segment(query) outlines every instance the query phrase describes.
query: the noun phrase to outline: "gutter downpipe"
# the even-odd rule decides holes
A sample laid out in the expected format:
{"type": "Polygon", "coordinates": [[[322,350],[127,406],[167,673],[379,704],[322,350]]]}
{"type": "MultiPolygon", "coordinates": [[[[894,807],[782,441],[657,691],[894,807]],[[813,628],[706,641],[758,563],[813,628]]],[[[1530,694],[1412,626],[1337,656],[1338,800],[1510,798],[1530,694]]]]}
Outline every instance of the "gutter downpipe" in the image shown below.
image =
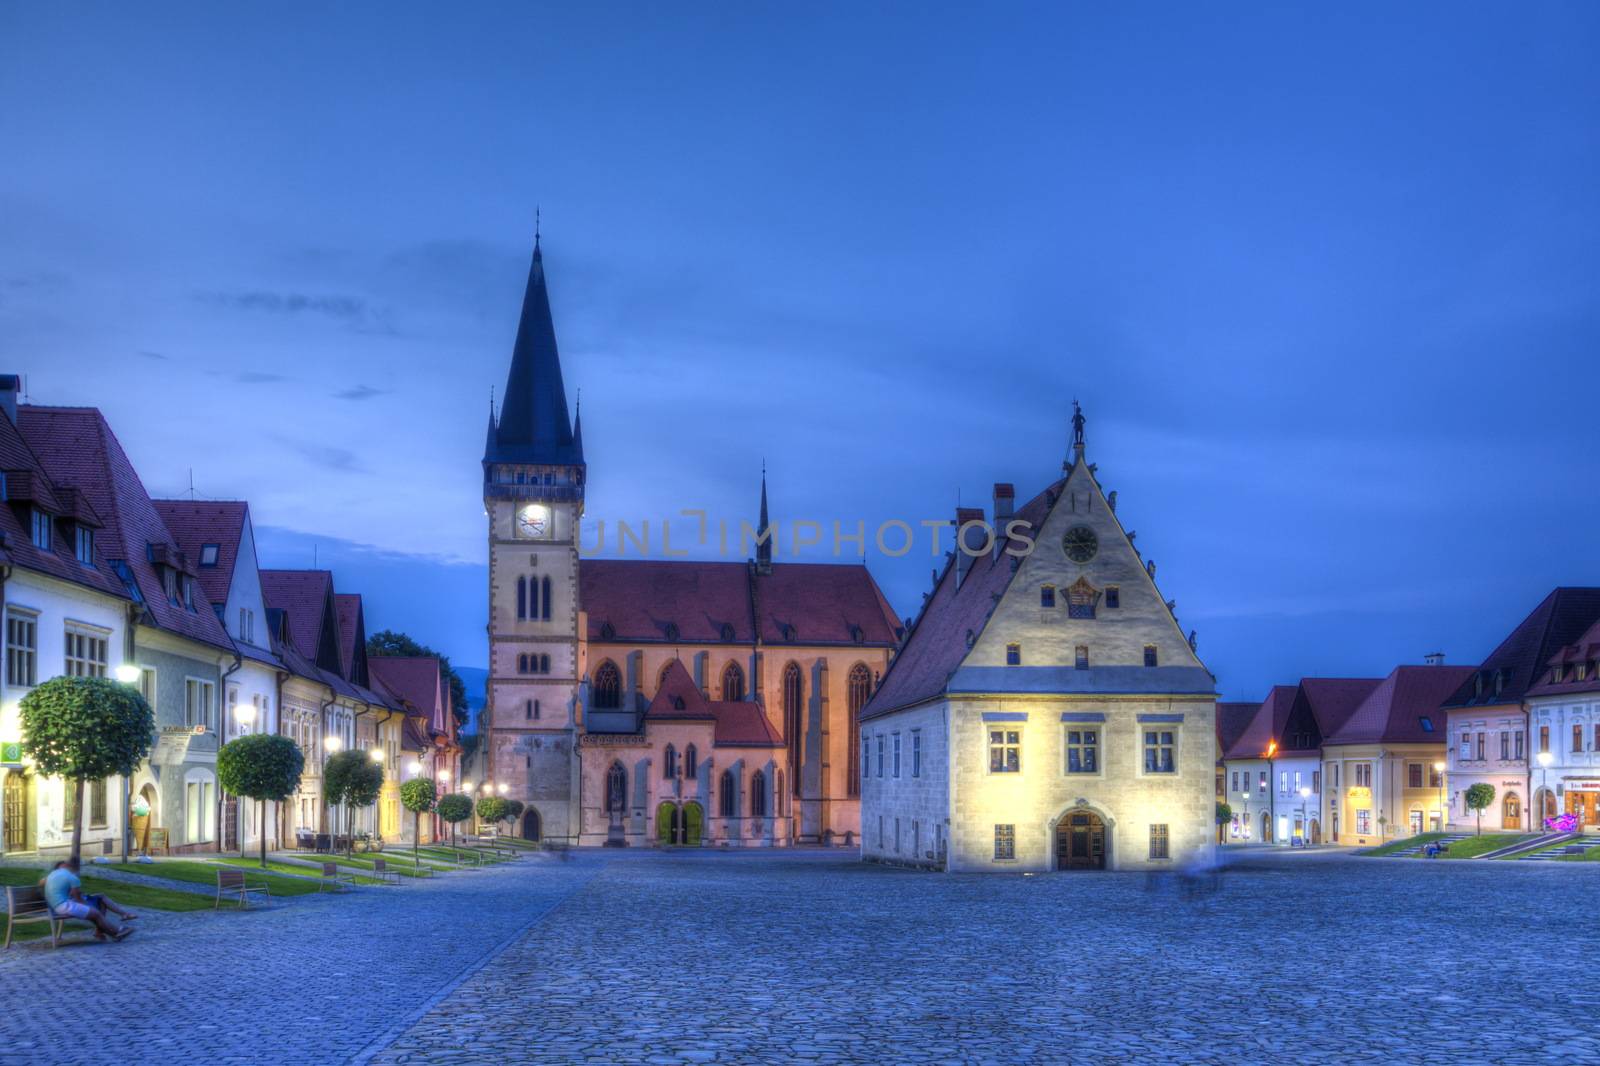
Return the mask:
{"type": "MultiPolygon", "coordinates": [[[[219,753],[225,741],[230,724],[227,720],[227,705],[226,696],[228,679],[242,668],[242,655],[235,647],[233,664],[221,674],[220,695],[222,705],[219,709],[219,724],[217,740],[219,753]]],[[[225,794],[218,780],[216,822],[218,829],[217,852],[220,856],[224,852],[223,843],[222,824],[225,807],[225,794]]],[[[236,809],[235,829],[236,841],[240,846],[242,855],[244,839],[241,822],[242,814],[236,809]]]]}

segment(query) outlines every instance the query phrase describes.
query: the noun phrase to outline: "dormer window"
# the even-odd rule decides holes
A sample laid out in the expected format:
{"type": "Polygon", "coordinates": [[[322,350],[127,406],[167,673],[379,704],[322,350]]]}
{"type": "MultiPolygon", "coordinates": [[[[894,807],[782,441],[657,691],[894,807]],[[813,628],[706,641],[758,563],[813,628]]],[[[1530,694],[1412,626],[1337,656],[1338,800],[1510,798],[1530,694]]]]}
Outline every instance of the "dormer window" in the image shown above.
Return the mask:
{"type": "Polygon", "coordinates": [[[75,528],[75,554],[78,562],[86,566],[94,567],[94,532],[92,528],[80,525],[75,528]]]}
{"type": "Polygon", "coordinates": [[[1496,670],[1494,677],[1494,691],[1497,696],[1502,693],[1504,685],[1504,670],[1496,670]]]}
{"type": "Polygon", "coordinates": [[[212,543],[202,544],[199,563],[203,567],[214,567],[218,564],[219,550],[219,545],[212,543]]]}
{"type": "Polygon", "coordinates": [[[184,607],[189,610],[194,610],[193,585],[193,581],[191,577],[187,575],[183,575],[180,579],[182,598],[184,607]]]}
{"type": "Polygon", "coordinates": [[[1482,672],[1475,675],[1475,682],[1474,689],[1476,698],[1482,698],[1484,691],[1484,680],[1482,672]]]}
{"type": "Polygon", "coordinates": [[[33,508],[31,512],[31,524],[30,529],[31,541],[36,548],[47,552],[52,550],[52,523],[51,516],[46,512],[38,508],[33,508]]]}
{"type": "Polygon", "coordinates": [[[615,640],[616,635],[614,627],[608,620],[601,623],[600,632],[600,636],[603,641],[611,641],[615,640]]]}
{"type": "Polygon", "coordinates": [[[728,623],[723,623],[720,628],[721,640],[725,642],[733,642],[735,638],[735,631],[733,626],[728,623]]]}

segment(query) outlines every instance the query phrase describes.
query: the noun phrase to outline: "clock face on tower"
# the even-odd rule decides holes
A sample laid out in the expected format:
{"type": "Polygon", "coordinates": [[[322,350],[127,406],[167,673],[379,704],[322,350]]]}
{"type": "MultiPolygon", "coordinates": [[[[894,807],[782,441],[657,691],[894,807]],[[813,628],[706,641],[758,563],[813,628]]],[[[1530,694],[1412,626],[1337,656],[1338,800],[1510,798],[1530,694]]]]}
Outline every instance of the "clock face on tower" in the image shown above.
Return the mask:
{"type": "Polygon", "coordinates": [[[1063,550],[1067,557],[1074,562],[1084,564],[1093,559],[1098,550],[1097,537],[1090,528],[1082,526],[1077,526],[1068,530],[1063,537],[1063,550]]]}
{"type": "Polygon", "coordinates": [[[531,539],[546,539],[552,531],[551,511],[542,504],[527,504],[516,513],[516,531],[518,536],[531,539]]]}

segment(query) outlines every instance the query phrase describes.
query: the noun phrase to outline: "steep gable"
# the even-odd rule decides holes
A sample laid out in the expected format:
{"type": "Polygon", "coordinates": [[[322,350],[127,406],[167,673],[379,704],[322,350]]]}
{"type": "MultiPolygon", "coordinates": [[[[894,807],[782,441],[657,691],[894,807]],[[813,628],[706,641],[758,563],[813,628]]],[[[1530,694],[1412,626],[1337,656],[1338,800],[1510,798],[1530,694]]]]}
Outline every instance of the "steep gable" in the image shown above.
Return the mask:
{"type": "Polygon", "coordinates": [[[1463,682],[1446,703],[1448,709],[1519,702],[1530,689],[1544,678],[1549,661],[1562,647],[1576,640],[1588,626],[1600,619],[1600,588],[1561,588],[1552,591],[1540,603],[1463,682]]]}
{"type": "Polygon", "coordinates": [[[1406,665],[1398,667],[1372,690],[1341,728],[1324,741],[1327,746],[1368,743],[1446,743],[1446,709],[1441,705],[1473,671],[1471,667],[1425,666],[1406,665]]]}
{"type": "Polygon", "coordinates": [[[299,654],[322,670],[343,677],[343,663],[339,648],[338,625],[334,602],[331,572],[322,570],[262,570],[261,575],[262,587],[268,606],[284,612],[290,641],[299,654]]]}

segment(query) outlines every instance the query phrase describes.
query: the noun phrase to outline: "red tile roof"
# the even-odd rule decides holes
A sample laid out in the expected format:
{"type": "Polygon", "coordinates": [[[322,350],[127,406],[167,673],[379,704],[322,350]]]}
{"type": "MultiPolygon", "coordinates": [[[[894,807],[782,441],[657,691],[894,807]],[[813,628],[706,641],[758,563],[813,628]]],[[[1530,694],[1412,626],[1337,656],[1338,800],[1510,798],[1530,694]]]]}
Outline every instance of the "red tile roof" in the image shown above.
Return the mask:
{"type": "Polygon", "coordinates": [[[718,747],[750,747],[775,748],[783,746],[782,738],[772,726],[761,704],[755,701],[711,701],[707,699],[679,660],[673,660],[663,673],[660,685],[647,710],[646,720],[710,720],[713,724],[713,744],[718,747]]]}
{"type": "Polygon", "coordinates": [[[1284,726],[1287,722],[1298,691],[1294,685],[1281,685],[1273,687],[1224,757],[1231,759],[1265,758],[1273,742],[1283,743],[1284,726]]]}
{"type": "Polygon", "coordinates": [[[426,718],[428,728],[442,732],[448,732],[446,700],[448,687],[443,678],[440,659],[428,656],[373,656],[369,661],[369,672],[375,680],[415,708],[417,712],[426,718]]]}
{"type": "MultiPolygon", "coordinates": [[[[43,551],[32,544],[29,512],[13,506],[0,506],[0,533],[4,546],[0,553],[9,564],[33,570],[126,600],[129,594],[109,566],[107,552],[113,542],[97,513],[95,517],[95,546],[93,567],[77,562],[75,543],[69,543],[59,528],[52,523],[52,551],[43,551]]],[[[65,495],[83,500],[84,511],[93,511],[81,492],[58,493],[40,460],[10,419],[0,414],[0,469],[5,475],[5,500],[30,499],[52,514],[65,515],[69,510],[65,495]]]]}
{"type": "Polygon", "coordinates": [[[1592,624],[1600,619],[1600,588],[1558,587],[1546,596],[1540,603],[1463,683],[1447,702],[1449,708],[1519,703],[1528,690],[1544,678],[1551,658],[1559,649],[1575,640],[1592,624]]]}
{"type": "Polygon", "coordinates": [[[1219,758],[1225,758],[1228,751],[1233,746],[1260,708],[1260,704],[1255,702],[1219,702],[1216,707],[1215,725],[1219,758]]]}
{"type": "MultiPolygon", "coordinates": [[[[957,589],[953,556],[947,563],[911,632],[879,687],[861,713],[865,719],[926,700],[941,693],[969,650],[968,637],[980,634],[998,597],[1007,587],[1012,576],[1011,557],[1003,553],[988,552],[973,559],[965,580],[957,589]]],[[[1020,508],[1013,516],[1036,530],[1042,525],[1051,501],[1065,483],[1060,479],[1020,508]]]]}
{"type": "Polygon", "coordinates": [[[1471,667],[1405,665],[1398,667],[1372,690],[1341,728],[1324,740],[1324,746],[1369,743],[1446,743],[1446,711],[1442,704],[1475,670],[1471,667]]]}
{"type": "Polygon", "coordinates": [[[365,635],[362,600],[359,594],[336,593],[334,597],[338,628],[339,653],[343,676],[358,684],[365,684],[368,672],[365,651],[365,635]]]}
{"type": "Polygon", "coordinates": [[[19,406],[18,428],[54,482],[80,490],[104,524],[107,556],[123,559],[142,597],[149,623],[186,638],[230,651],[234,647],[200,586],[195,589],[193,609],[168,597],[152,556],[192,573],[194,560],[184,560],[175,539],[165,525],[116,436],[98,409],[19,406]]]}
{"type": "Polygon", "coordinates": [[[1300,682],[1300,692],[1309,704],[1321,737],[1326,738],[1341,729],[1358,707],[1383,680],[1378,678],[1305,678],[1300,682]]]}
{"type": "Polygon", "coordinates": [[[865,565],[774,563],[770,575],[757,575],[747,563],[694,561],[585,559],[580,561],[580,592],[588,620],[588,639],[596,642],[753,643],[757,631],[766,643],[788,643],[786,627],[793,627],[793,642],[804,645],[853,644],[892,646],[896,639],[897,620],[865,565]],[[676,627],[675,641],[668,627],[676,627]]]}
{"type": "Polygon", "coordinates": [[[1600,621],[1596,621],[1576,640],[1560,649],[1549,659],[1544,679],[1526,691],[1528,697],[1585,693],[1600,690],[1600,676],[1595,668],[1600,664],[1600,621]],[[1563,668],[1563,678],[1559,681],[1551,681],[1549,670],[1557,667],[1563,668]],[[1575,668],[1580,665],[1584,667],[1584,676],[1580,681],[1575,668]]]}
{"type": "MultiPolygon", "coordinates": [[[[325,630],[329,624],[329,602],[332,592],[332,573],[324,570],[261,570],[260,575],[265,602],[270,607],[283,611],[286,615],[290,639],[296,651],[306,659],[325,668],[337,664],[337,659],[327,661],[318,653],[330,647],[325,641],[325,630]]],[[[331,646],[337,652],[336,639],[331,646]]]]}
{"type": "Polygon", "coordinates": [[[153,502],[170,532],[196,569],[199,581],[210,603],[226,606],[249,505],[242,501],[193,501],[160,499],[153,502]],[[203,549],[208,544],[216,545],[218,550],[216,564],[210,567],[202,565],[203,549]]]}

